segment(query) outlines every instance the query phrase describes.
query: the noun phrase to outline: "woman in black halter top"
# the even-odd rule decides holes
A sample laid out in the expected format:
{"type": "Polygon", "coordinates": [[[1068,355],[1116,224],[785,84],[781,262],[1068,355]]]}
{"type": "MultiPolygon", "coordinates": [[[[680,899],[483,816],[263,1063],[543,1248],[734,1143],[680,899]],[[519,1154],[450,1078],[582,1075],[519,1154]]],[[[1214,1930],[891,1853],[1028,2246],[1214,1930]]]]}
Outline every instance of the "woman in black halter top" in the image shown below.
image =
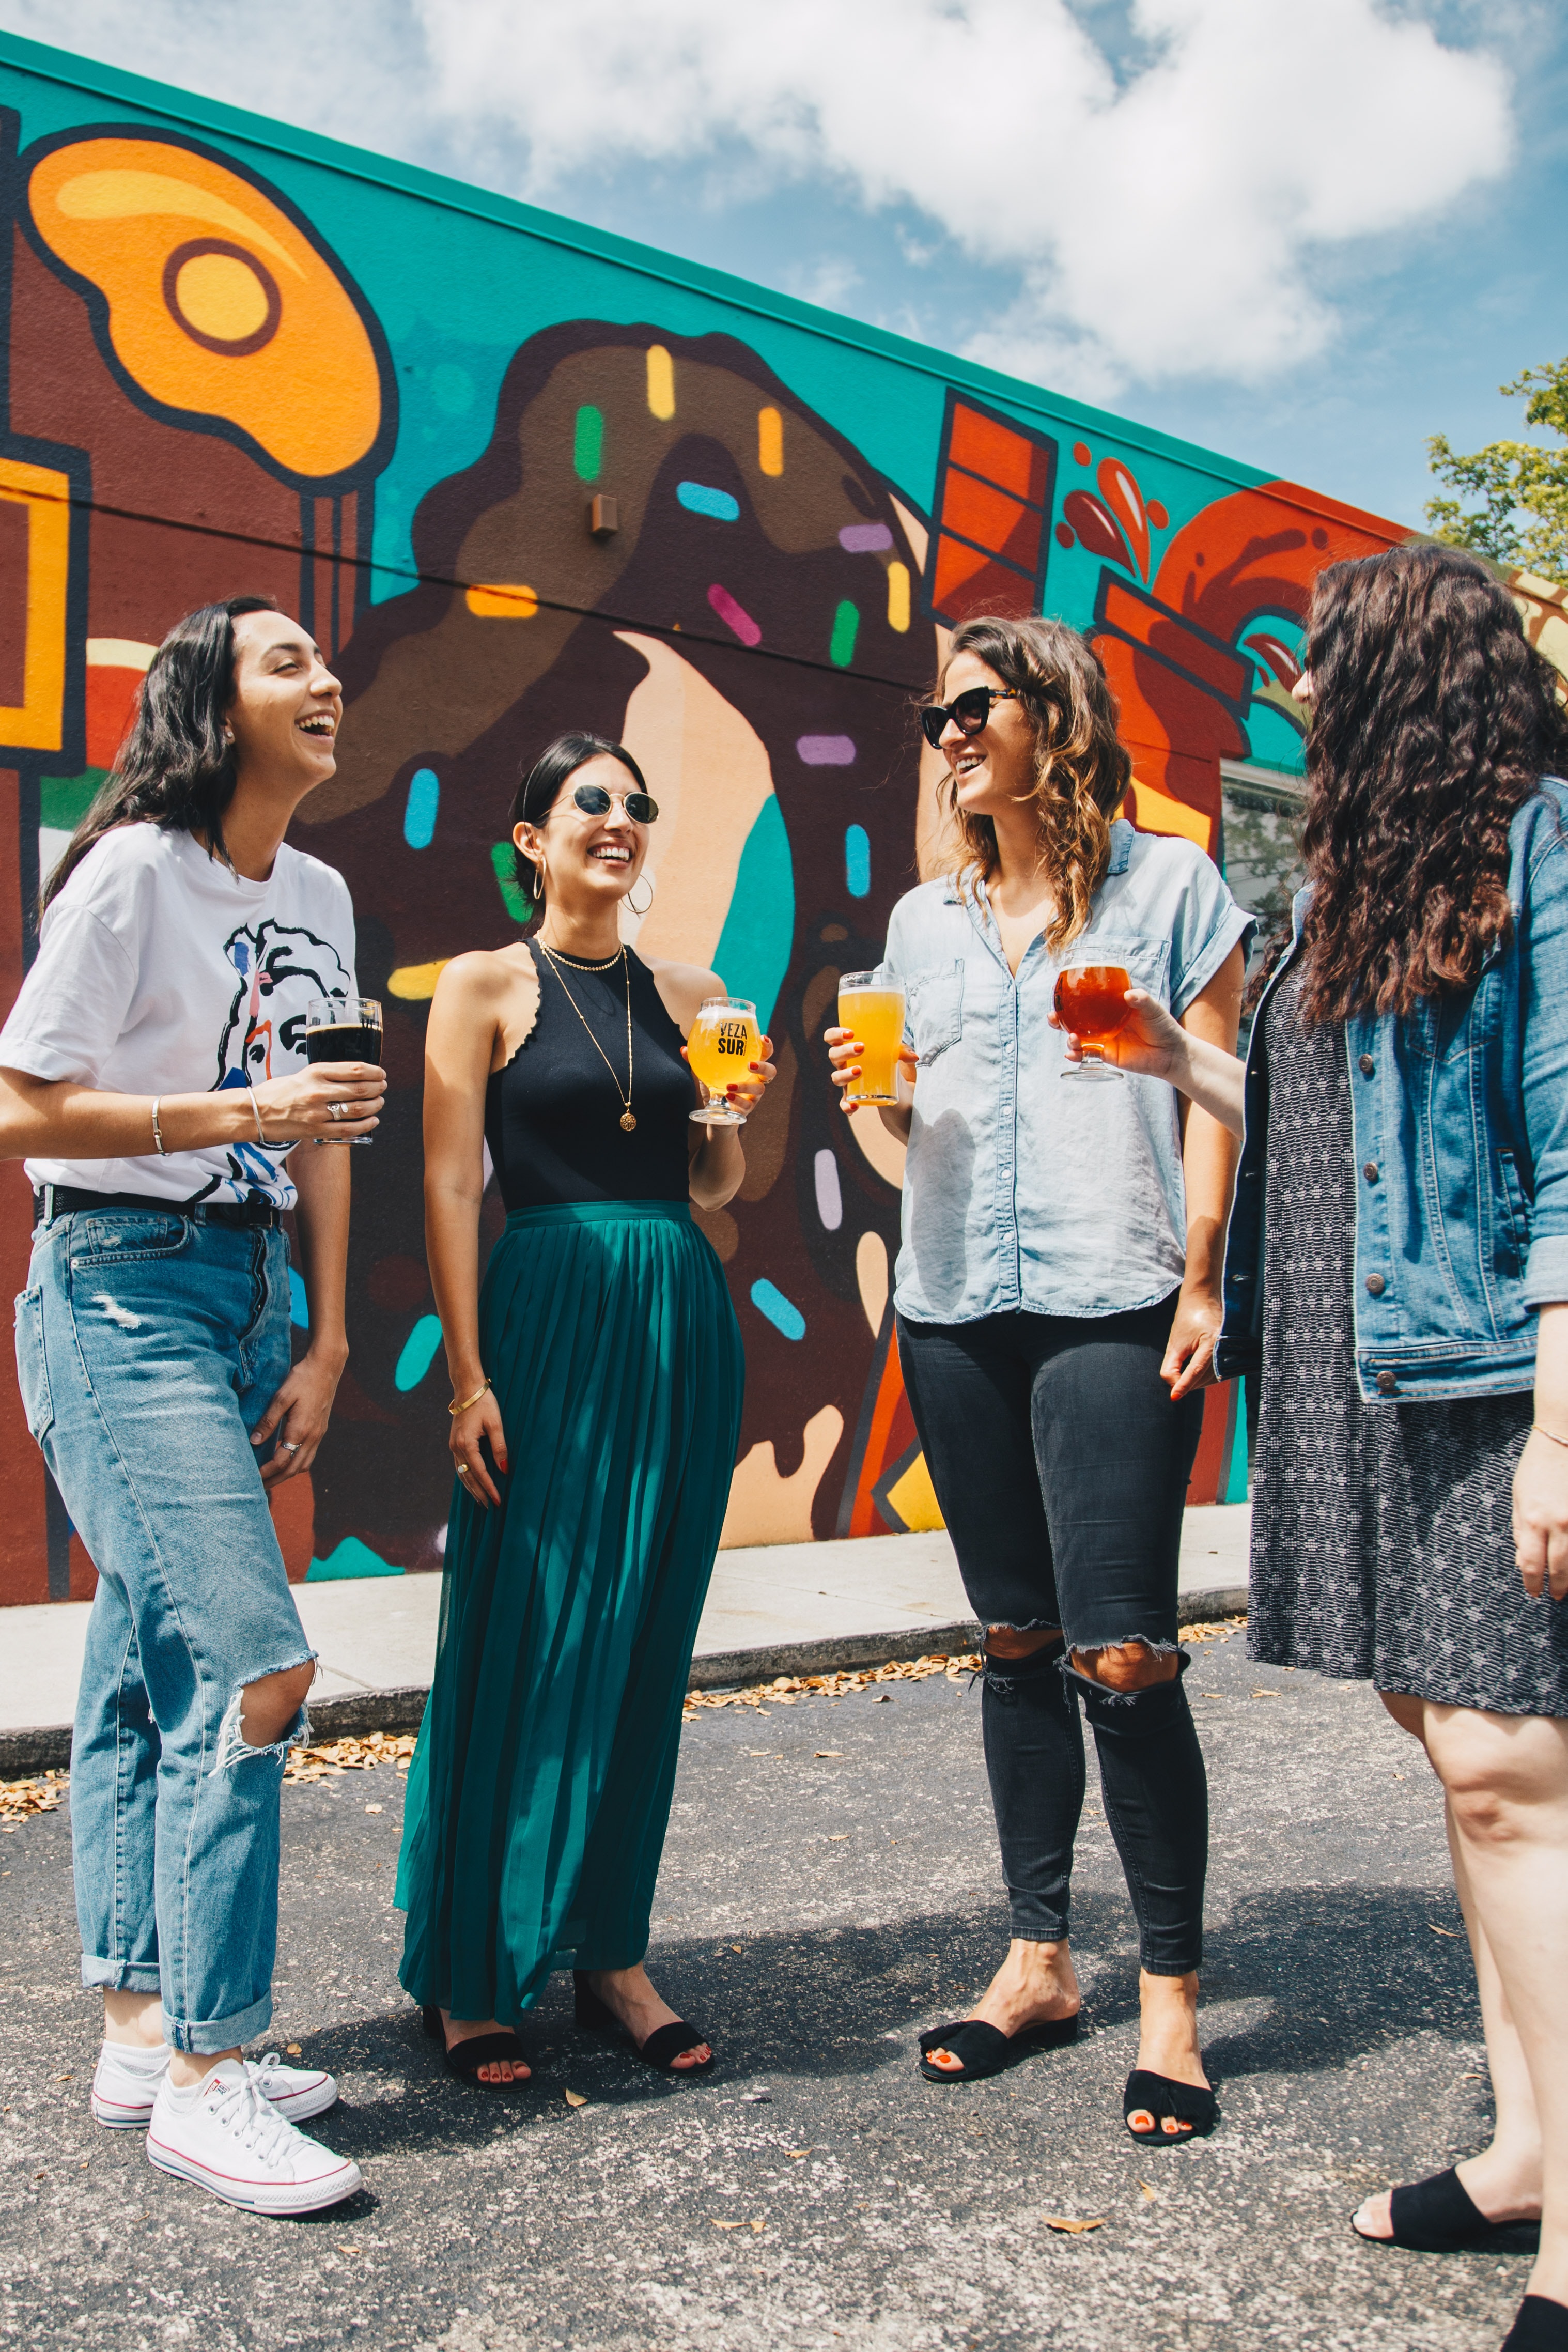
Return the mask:
{"type": "MultiPolygon", "coordinates": [[[[618,914],[642,867],[656,808],[629,752],[597,737],[559,738],[528,772],[512,807],[520,871],[546,912],[526,943],[455,959],[440,975],[426,1036],[426,1239],[454,1391],[451,1445],[456,1471],[434,1678],[409,1781],[397,1898],[408,1914],[402,1976],[457,2074],[495,2088],[528,2078],[516,2028],[557,1966],[574,1967],[579,2023],[622,2033],[649,2063],[686,2074],[712,2063],[707,2042],[655,1993],[643,1967],[692,1650],[722,1524],[738,1433],[743,1371],[740,1338],[721,1266],[689,1211],[728,1202],[745,1172],[737,1129],[693,1121],[700,1097],[681,1045],[704,999],[724,992],[716,974],[689,965],[646,963],[619,942],[618,914]],[[486,1144],[508,1217],[479,1284],[478,1229],[486,1144]]],[[[747,1111],[773,1076],[767,1039],[733,1097],[747,1111]]]]}

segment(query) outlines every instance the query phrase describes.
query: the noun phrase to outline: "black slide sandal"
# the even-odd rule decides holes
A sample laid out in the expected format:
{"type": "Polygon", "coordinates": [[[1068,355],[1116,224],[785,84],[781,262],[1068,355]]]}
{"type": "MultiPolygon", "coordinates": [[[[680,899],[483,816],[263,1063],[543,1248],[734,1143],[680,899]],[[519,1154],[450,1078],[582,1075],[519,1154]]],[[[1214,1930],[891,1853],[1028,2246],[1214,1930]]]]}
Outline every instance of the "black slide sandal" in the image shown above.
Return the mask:
{"type": "Polygon", "coordinates": [[[468,2037],[446,2048],[445,2031],[438,2008],[426,2007],[422,2010],[422,2021],[426,2034],[443,2042],[445,2065],[454,2077],[481,2091],[502,2094],[527,2088],[533,2074],[507,2082],[479,2082],[477,2070],[486,2065],[506,2062],[528,2066],[527,2054],[516,2032],[507,2028],[492,2033],[468,2037]]]}
{"type": "Polygon", "coordinates": [[[1526,2294],[1500,2352],[1568,2352],[1568,2307],[1553,2299],[1526,2294]]]}
{"type": "Polygon", "coordinates": [[[1218,2119],[1218,2101],[1213,2089],[1176,2081],[1151,2070],[1134,2069],[1128,2076],[1124,2094],[1124,2119],[1130,2136],[1142,2146],[1176,2147],[1211,2132],[1218,2119]],[[1155,2126],[1150,2131],[1134,2130],[1129,2117],[1140,2110],[1152,2115],[1155,2126]],[[1168,2117],[1186,2127],[1167,2134],[1162,2126],[1168,2117]]]}
{"type": "Polygon", "coordinates": [[[1468,2252],[1533,2254],[1539,2251],[1540,2221],[1516,2218],[1494,2222],[1479,2212],[1453,2168],[1415,2183],[1394,2188],[1391,2199],[1392,2235],[1385,2239],[1356,2231],[1365,2243],[1427,2252],[1468,2252]]]}
{"type": "Polygon", "coordinates": [[[639,2046],[622,2021],[592,1989],[585,1972],[573,1971],[576,2023],[580,2028],[616,2038],[649,2066],[679,2078],[705,2074],[715,2063],[713,2054],[689,2067],[677,2068],[673,2061],[708,2042],[705,2032],[680,2020],[657,2029],[639,2046]]]}
{"type": "Polygon", "coordinates": [[[951,2022],[920,2035],[921,2075],[929,2082],[953,2084],[986,2079],[1002,2072],[1030,2049],[1063,2046],[1077,2039],[1081,2013],[1075,2011],[1071,2017],[1028,2025],[1010,2037],[983,2020],[972,2019],[951,2022]],[[961,2062],[957,2070],[936,2067],[932,2062],[931,2053],[945,2048],[961,2062]]]}

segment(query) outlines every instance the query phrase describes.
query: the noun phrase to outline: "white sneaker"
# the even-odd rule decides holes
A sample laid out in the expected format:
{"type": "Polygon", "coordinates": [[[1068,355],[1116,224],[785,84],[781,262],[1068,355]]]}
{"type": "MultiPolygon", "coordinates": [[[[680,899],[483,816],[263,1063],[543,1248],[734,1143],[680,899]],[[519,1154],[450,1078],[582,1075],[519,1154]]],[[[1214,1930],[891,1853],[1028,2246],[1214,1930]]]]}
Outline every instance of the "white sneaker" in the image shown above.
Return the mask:
{"type": "Polygon", "coordinates": [[[232,2205],[264,2214],[292,2215],[331,2206],[354,2193],[362,2183],[359,2167],[299,2132],[267,2097],[244,2063],[225,2059],[212,2068],[193,2093],[176,2092],[166,2075],[159,2089],[148,2131],[147,2156],[155,2168],[191,2180],[232,2205]]]}
{"type": "MultiPolygon", "coordinates": [[[[137,2059],[157,2057],[157,2065],[128,2063],[125,2045],[105,2042],[100,2047],[90,2094],[91,2113],[99,2124],[110,2129],[145,2129],[152,2120],[157,2093],[167,2074],[170,2053],[166,2047],[157,2053],[136,2052],[137,2059]]],[[[258,2061],[245,2061],[247,2073],[270,2103],[294,2123],[303,2122],[322,2114],[339,2099],[337,2080],[322,2070],[295,2069],[285,2064],[276,2052],[258,2061]]]]}

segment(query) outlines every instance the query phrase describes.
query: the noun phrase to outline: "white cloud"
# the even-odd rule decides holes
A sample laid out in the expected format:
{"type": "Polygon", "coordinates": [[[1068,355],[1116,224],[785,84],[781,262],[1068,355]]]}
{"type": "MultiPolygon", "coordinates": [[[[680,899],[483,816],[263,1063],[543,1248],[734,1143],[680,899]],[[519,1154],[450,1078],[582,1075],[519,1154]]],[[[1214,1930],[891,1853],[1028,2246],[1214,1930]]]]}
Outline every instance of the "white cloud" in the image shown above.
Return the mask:
{"type": "Polygon", "coordinates": [[[694,163],[740,142],[787,176],[828,174],[869,205],[910,204],[975,257],[1018,269],[1020,292],[1012,315],[971,345],[998,365],[1050,365],[1103,391],[1124,376],[1218,373],[1260,379],[1311,356],[1328,341],[1333,318],[1304,274],[1318,248],[1427,220],[1509,161],[1511,131],[1507,77],[1494,57],[1445,46],[1421,18],[1353,0],[1132,0],[1132,29],[1155,61],[1123,80],[1063,0],[577,0],[570,11],[533,0],[416,0],[443,110],[509,125],[529,144],[528,192],[543,197],[611,158],[694,163]]]}
{"type": "MultiPolygon", "coordinates": [[[[629,163],[681,169],[712,198],[809,180],[836,188],[848,210],[895,206],[909,266],[942,237],[1018,286],[1012,305],[967,344],[972,357],[1102,399],[1130,378],[1220,375],[1261,382],[1322,352],[1335,330],[1322,263],[1349,241],[1427,223],[1511,160],[1509,79],[1495,54],[1446,44],[1413,6],[1367,0],[1128,0],[1132,65],[1120,72],[1066,0],[343,0],[317,13],[305,43],[242,0],[0,0],[0,22],[370,145],[486,176],[537,199],[567,201],[629,163]]],[[[819,290],[841,301],[853,289],[852,264],[832,264],[819,290]]]]}

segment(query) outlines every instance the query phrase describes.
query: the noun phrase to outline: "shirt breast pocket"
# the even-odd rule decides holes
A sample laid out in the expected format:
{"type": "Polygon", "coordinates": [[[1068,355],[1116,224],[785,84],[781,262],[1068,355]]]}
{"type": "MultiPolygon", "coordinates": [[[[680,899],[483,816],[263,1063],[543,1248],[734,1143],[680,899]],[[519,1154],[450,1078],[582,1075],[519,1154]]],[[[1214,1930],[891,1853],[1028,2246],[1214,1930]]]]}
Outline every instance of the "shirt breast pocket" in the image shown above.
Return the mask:
{"type": "Polygon", "coordinates": [[[1133,984],[1154,996],[1165,1006],[1170,1003],[1170,940],[1144,934],[1093,931],[1076,940],[1066,952],[1069,962],[1075,967],[1092,964],[1125,969],[1133,984]]]}
{"type": "Polygon", "coordinates": [[[964,962],[957,959],[950,969],[940,969],[921,974],[906,984],[907,1020],[920,1064],[928,1065],[962,1038],[963,1026],[964,962]]]}

